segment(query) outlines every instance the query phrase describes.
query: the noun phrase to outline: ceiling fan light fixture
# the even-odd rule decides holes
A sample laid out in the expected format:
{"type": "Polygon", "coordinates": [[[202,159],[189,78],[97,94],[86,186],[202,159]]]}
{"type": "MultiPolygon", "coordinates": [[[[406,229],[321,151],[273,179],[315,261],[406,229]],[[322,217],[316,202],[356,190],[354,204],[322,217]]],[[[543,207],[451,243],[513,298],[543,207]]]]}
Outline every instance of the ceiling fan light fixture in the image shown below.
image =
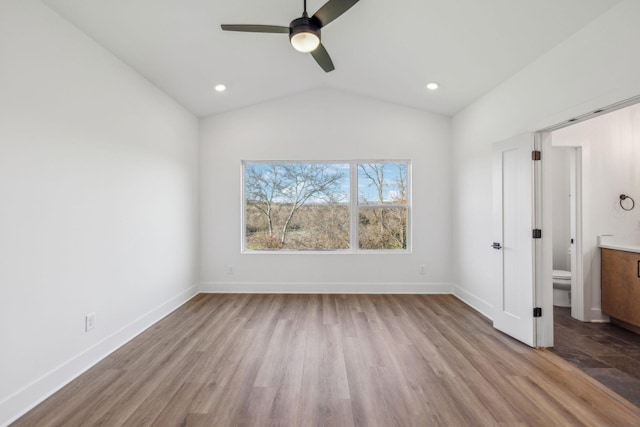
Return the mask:
{"type": "Polygon", "coordinates": [[[320,45],[320,30],[317,26],[312,24],[310,18],[304,16],[293,21],[290,26],[290,41],[293,47],[299,52],[308,53],[313,51],[320,45]]]}
{"type": "Polygon", "coordinates": [[[301,32],[296,34],[291,37],[291,43],[294,48],[298,51],[303,53],[307,53],[311,52],[317,48],[320,42],[320,40],[318,36],[312,32],[301,32]]]}

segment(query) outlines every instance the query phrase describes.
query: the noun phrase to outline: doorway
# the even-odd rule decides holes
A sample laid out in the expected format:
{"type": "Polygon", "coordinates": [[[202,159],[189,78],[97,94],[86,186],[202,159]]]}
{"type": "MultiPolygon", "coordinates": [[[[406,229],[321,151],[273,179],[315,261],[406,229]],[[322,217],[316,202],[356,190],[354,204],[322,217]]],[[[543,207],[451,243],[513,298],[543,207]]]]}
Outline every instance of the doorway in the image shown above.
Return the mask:
{"type": "Polygon", "coordinates": [[[567,307],[572,317],[579,320],[584,321],[584,298],[582,224],[582,146],[552,145],[546,153],[549,160],[549,172],[551,207],[551,224],[546,227],[550,232],[552,262],[552,283],[553,307],[567,307]]]}
{"type": "Polygon", "coordinates": [[[637,98],[620,105],[598,110],[593,114],[550,130],[539,132],[539,137],[543,142],[543,151],[549,159],[543,173],[543,195],[539,201],[543,207],[543,224],[547,233],[546,252],[536,267],[542,269],[542,280],[536,283],[536,290],[542,293],[553,290],[553,271],[566,265],[570,267],[572,281],[570,307],[545,306],[550,316],[540,319],[552,338],[539,346],[553,347],[552,351],[604,384],[636,404],[640,404],[640,371],[634,358],[640,348],[640,336],[608,323],[608,317],[601,311],[600,290],[600,253],[597,236],[612,235],[635,241],[640,239],[640,212],[621,208],[619,196],[627,193],[636,199],[640,194],[640,131],[640,105],[637,98]],[[569,209],[570,231],[567,235],[566,210],[569,209]],[[567,236],[571,245],[565,250],[567,236]],[[567,194],[567,176],[570,181],[567,194]]]}
{"type": "Polygon", "coordinates": [[[551,161],[542,162],[542,194],[536,201],[536,208],[540,210],[545,237],[541,251],[536,259],[536,301],[545,313],[538,323],[538,347],[550,347],[554,346],[553,327],[553,271],[563,256],[561,246],[557,242],[562,238],[554,235],[554,193],[558,172],[553,170],[553,155],[564,149],[564,168],[569,167],[569,174],[572,198],[570,208],[576,210],[571,212],[571,254],[569,259],[571,271],[571,318],[584,322],[608,322],[608,316],[602,313],[600,299],[600,254],[597,236],[610,234],[640,239],[640,212],[624,212],[618,206],[620,194],[640,195],[640,162],[635,161],[640,157],[640,96],[555,125],[536,133],[546,159],[551,161]]]}
{"type": "MultiPolygon", "coordinates": [[[[633,160],[640,158],[640,96],[567,121],[531,134],[520,135],[494,145],[493,175],[494,183],[494,239],[492,247],[503,253],[495,268],[499,294],[496,299],[499,303],[494,314],[494,325],[515,338],[536,347],[554,347],[553,294],[553,229],[552,190],[554,183],[550,161],[537,162],[541,157],[546,159],[554,147],[563,147],[573,153],[569,155],[570,182],[572,198],[570,223],[571,253],[571,317],[586,322],[608,322],[608,317],[602,313],[600,306],[600,253],[598,243],[599,235],[622,234],[633,228],[640,243],[640,219],[636,219],[635,226],[626,221],[623,227],[611,227],[600,219],[611,216],[612,203],[617,204],[619,195],[623,192],[631,194],[622,184],[640,183],[640,163],[633,160]],[[517,142],[534,150],[529,154],[534,166],[522,164],[517,170],[528,170],[532,185],[522,185],[516,193],[521,196],[518,200],[532,200],[531,204],[516,203],[520,208],[518,229],[529,234],[526,244],[518,245],[520,272],[533,280],[533,286],[517,291],[517,295],[533,295],[533,304],[518,306],[518,313],[508,307],[511,285],[520,281],[509,280],[508,270],[504,261],[507,245],[502,241],[504,228],[503,214],[513,206],[503,204],[505,185],[501,171],[507,170],[502,163],[497,163],[496,159],[503,161],[508,157],[504,149],[517,142]],[[617,142],[621,135],[609,128],[589,129],[608,115],[621,111],[624,116],[629,106],[635,106],[632,114],[637,116],[636,126],[627,126],[627,132],[636,133],[638,153],[622,153],[617,142]],[[637,178],[612,180],[615,175],[603,169],[603,160],[614,161],[612,168],[617,170],[622,162],[631,163],[637,170],[637,178]],[[510,330],[512,323],[528,333],[522,337],[510,330]],[[502,328],[499,324],[502,313],[509,322],[504,322],[509,328],[502,328]],[[601,144],[615,138],[616,143],[601,144]],[[527,245],[533,250],[528,252],[527,245]],[[533,229],[533,241],[530,233],[533,229]],[[525,322],[532,319],[533,323],[525,322]]],[[[511,184],[519,174],[506,181],[511,184]]],[[[640,200],[640,189],[635,188],[639,195],[633,195],[640,200]]],[[[526,183],[522,176],[517,182],[526,183]]]]}

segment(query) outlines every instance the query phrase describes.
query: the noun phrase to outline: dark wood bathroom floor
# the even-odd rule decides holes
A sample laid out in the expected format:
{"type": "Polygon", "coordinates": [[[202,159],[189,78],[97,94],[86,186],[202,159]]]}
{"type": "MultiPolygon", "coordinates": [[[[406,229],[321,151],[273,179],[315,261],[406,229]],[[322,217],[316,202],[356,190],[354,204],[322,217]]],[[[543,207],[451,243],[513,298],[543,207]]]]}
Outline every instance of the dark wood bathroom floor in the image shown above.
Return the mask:
{"type": "Polygon", "coordinates": [[[611,324],[585,323],[573,319],[570,314],[570,308],[554,307],[554,346],[551,350],[606,386],[640,407],[640,335],[611,324]]]}

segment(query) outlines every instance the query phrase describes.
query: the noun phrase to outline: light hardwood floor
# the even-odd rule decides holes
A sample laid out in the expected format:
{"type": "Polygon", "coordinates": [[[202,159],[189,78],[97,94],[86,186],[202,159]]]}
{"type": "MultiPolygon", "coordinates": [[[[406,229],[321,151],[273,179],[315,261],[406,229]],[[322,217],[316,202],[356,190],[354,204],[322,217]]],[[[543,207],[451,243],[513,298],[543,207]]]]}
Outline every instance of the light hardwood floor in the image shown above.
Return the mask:
{"type": "Polygon", "coordinates": [[[531,349],[494,330],[487,320],[450,295],[213,295],[201,294],[94,367],[17,421],[14,426],[326,426],[496,426],[537,425],[640,426],[640,410],[598,384],[550,352],[531,349]]]}

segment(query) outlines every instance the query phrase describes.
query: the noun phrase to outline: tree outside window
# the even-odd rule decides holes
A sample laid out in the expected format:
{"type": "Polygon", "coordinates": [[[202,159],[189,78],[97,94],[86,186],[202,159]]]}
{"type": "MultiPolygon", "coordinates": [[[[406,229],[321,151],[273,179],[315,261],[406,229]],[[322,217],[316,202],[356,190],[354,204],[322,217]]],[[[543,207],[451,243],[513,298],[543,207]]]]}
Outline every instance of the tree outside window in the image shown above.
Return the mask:
{"type": "Polygon", "coordinates": [[[358,184],[359,248],[372,250],[387,249],[407,249],[407,163],[358,163],[358,184]]]}

